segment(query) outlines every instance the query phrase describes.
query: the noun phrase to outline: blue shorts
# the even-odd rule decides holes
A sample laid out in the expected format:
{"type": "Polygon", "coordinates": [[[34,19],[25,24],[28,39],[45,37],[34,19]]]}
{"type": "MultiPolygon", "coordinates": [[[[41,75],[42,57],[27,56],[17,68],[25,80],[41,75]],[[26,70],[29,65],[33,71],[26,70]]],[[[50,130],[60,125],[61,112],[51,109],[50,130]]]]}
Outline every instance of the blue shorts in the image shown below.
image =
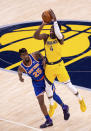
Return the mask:
{"type": "MultiPolygon", "coordinates": [[[[38,96],[44,92],[45,92],[45,87],[46,87],[44,78],[43,80],[39,81],[32,80],[32,82],[34,89],[35,95],[38,96]]],[[[53,83],[52,88],[53,92],[55,88],[54,84],[53,83]]]]}

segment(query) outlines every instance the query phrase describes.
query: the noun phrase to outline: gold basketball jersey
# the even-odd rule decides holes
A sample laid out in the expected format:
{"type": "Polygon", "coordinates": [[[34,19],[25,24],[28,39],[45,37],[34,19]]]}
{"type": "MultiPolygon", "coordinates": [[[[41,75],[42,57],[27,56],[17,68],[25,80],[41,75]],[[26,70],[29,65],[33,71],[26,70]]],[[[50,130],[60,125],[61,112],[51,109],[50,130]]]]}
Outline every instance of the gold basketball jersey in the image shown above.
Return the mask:
{"type": "Polygon", "coordinates": [[[45,44],[45,51],[48,62],[55,62],[61,59],[61,45],[58,41],[57,39],[52,39],[49,37],[48,36],[47,42],[45,44]]]}

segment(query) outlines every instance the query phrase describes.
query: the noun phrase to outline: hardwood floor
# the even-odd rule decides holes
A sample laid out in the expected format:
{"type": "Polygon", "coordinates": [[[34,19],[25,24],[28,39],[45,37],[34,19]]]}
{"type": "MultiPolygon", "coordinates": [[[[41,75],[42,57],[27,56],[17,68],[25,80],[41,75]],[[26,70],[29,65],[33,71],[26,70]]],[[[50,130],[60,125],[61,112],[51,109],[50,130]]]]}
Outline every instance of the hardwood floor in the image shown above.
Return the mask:
{"type": "MultiPolygon", "coordinates": [[[[18,80],[18,76],[17,73],[0,69],[0,131],[40,131],[39,127],[45,120],[43,115],[42,114],[36,98],[35,96],[30,78],[24,75],[25,81],[26,82],[22,83],[18,80]]],[[[76,20],[91,21],[91,0],[44,0],[46,1],[40,0],[25,0],[27,1],[21,0],[0,0],[0,26],[28,21],[40,21],[41,19],[41,15],[44,10],[52,8],[54,11],[57,17],[57,19],[61,20],[76,20]]],[[[87,111],[83,113],[84,112],[81,112],[79,103],[75,96],[66,88],[62,85],[60,85],[56,83],[57,91],[58,95],[62,97],[63,101],[69,105],[70,109],[70,113],[71,115],[69,120],[68,121],[64,121],[61,107],[58,106],[55,113],[53,117],[54,125],[53,127],[47,128],[43,130],[50,131],[91,131],[91,90],[82,89],[78,89],[81,94],[86,102],[87,107],[87,111]]],[[[45,93],[45,99],[47,107],[49,106],[48,100],[45,93]]]]}

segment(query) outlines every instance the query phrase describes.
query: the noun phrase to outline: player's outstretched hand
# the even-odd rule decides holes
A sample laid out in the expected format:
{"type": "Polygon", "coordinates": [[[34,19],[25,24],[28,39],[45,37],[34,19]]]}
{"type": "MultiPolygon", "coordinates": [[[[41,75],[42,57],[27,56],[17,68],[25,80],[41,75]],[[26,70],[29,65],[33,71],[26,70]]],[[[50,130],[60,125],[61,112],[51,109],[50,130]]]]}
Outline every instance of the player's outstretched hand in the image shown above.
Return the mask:
{"type": "Polygon", "coordinates": [[[50,11],[50,15],[51,15],[53,21],[56,21],[56,16],[52,9],[48,10],[50,11]]]}

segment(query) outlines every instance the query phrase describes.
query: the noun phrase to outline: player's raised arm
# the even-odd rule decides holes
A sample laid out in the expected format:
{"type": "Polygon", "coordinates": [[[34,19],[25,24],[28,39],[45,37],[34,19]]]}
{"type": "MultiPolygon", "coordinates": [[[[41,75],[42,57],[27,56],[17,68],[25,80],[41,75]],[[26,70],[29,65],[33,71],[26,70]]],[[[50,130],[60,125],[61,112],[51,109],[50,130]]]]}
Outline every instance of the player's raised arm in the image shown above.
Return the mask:
{"type": "Polygon", "coordinates": [[[22,76],[22,74],[24,71],[20,65],[18,68],[18,72],[19,80],[22,82],[24,82],[24,80],[22,76]]]}
{"type": "Polygon", "coordinates": [[[50,14],[52,18],[53,22],[54,30],[56,37],[57,37],[60,44],[63,44],[64,38],[63,34],[60,32],[60,29],[57,21],[56,16],[53,11],[53,10],[50,9],[49,12],[50,10],[50,14]]]}
{"type": "Polygon", "coordinates": [[[44,33],[42,34],[40,34],[42,29],[43,29],[44,25],[45,25],[47,24],[43,21],[39,28],[38,28],[34,34],[33,38],[34,37],[36,39],[40,40],[44,39],[45,40],[48,36],[48,35],[44,33]]]}

